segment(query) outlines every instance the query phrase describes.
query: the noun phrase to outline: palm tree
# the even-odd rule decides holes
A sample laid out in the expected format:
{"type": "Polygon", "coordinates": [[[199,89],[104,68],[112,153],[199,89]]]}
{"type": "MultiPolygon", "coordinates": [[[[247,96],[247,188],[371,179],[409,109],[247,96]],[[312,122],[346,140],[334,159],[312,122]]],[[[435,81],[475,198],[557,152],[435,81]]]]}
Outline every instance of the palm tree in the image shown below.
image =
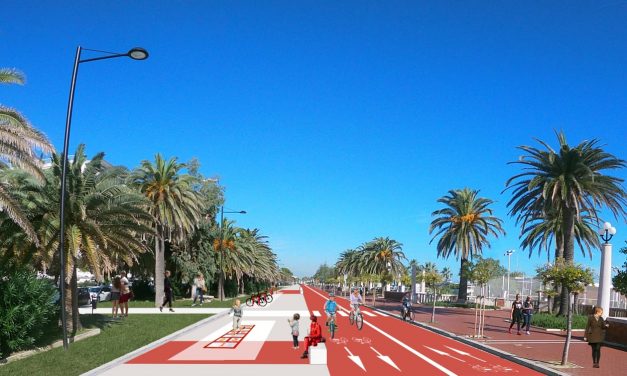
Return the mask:
{"type": "Polygon", "coordinates": [[[448,267],[444,267],[441,272],[442,276],[443,276],[444,282],[450,282],[450,280],[452,276],[452,272],[450,268],[448,267]]]}
{"type": "MultiPolygon", "coordinates": [[[[0,168],[14,167],[24,169],[43,181],[43,175],[41,169],[42,165],[41,161],[37,156],[37,151],[48,154],[53,152],[54,148],[44,134],[34,128],[24,116],[16,110],[0,104],[0,168]]],[[[4,183],[0,183],[0,207],[28,236],[31,241],[38,245],[38,240],[33,227],[27,219],[25,214],[16,202],[12,200],[11,194],[4,183]]],[[[0,68],[0,84],[16,84],[23,85],[25,81],[24,75],[19,71],[12,69],[0,68]]]]}
{"type": "MultiPolygon", "coordinates": [[[[598,210],[602,207],[606,207],[617,217],[626,214],[624,207],[627,196],[621,184],[623,179],[603,174],[604,170],[613,170],[625,167],[625,161],[603,150],[599,145],[599,140],[584,141],[575,147],[570,147],[563,132],[557,134],[559,150],[555,150],[543,141],[537,140],[545,150],[527,146],[517,147],[525,153],[519,160],[509,163],[523,165],[524,172],[514,176],[506,181],[506,189],[512,189],[513,196],[508,203],[510,215],[516,217],[516,223],[522,225],[522,233],[529,231],[528,227],[543,219],[550,218],[554,223],[552,231],[558,245],[563,247],[563,256],[567,264],[574,263],[574,247],[578,224],[584,223],[582,218],[585,214],[598,223],[598,210]]],[[[568,291],[562,290],[561,314],[565,314],[567,307],[568,291]]],[[[587,231],[579,226],[581,237],[587,231]]]]}
{"type": "Polygon", "coordinates": [[[267,236],[261,234],[259,229],[240,229],[240,240],[242,243],[242,247],[251,257],[244,257],[243,267],[239,270],[238,277],[238,285],[240,288],[240,293],[244,293],[245,289],[244,282],[244,275],[257,280],[273,283],[281,278],[281,271],[278,266],[276,256],[272,251],[267,240],[267,236]]]}
{"type": "MultiPolygon", "coordinates": [[[[139,253],[143,253],[146,249],[141,240],[141,234],[151,233],[150,217],[144,209],[146,203],[144,197],[129,189],[123,183],[123,169],[106,167],[103,160],[104,154],[100,153],[88,161],[84,152],[84,145],[80,145],[68,166],[65,229],[67,241],[65,245],[66,281],[61,281],[66,293],[66,312],[68,319],[68,331],[75,333],[80,327],[76,292],[77,276],[76,270],[79,266],[89,268],[101,282],[104,274],[114,270],[118,263],[122,261],[131,266],[139,253]]],[[[12,239],[4,243],[23,250],[22,255],[29,254],[37,264],[58,264],[60,222],[58,214],[61,173],[61,157],[53,153],[52,168],[45,171],[45,185],[39,185],[23,171],[15,170],[2,176],[12,184],[22,184],[21,189],[14,190],[14,199],[24,205],[41,241],[39,248],[30,242],[25,233],[14,233],[12,239]]],[[[2,220],[0,229],[5,230],[12,224],[2,220]]]]}
{"type": "Polygon", "coordinates": [[[187,165],[177,162],[176,156],[167,161],[163,159],[161,155],[157,153],[154,164],[147,160],[142,161],[140,166],[133,173],[130,180],[132,185],[148,198],[149,204],[149,211],[153,220],[153,228],[156,235],[155,240],[155,306],[159,306],[163,299],[163,276],[165,269],[165,241],[178,242],[183,240],[187,234],[191,233],[198,223],[202,210],[202,199],[198,193],[191,188],[196,179],[188,175],[180,173],[187,165]]]}
{"type": "Polygon", "coordinates": [[[397,275],[401,274],[404,270],[403,260],[407,260],[402,250],[402,244],[388,237],[380,237],[374,239],[363,246],[363,257],[361,263],[361,269],[362,273],[375,275],[379,276],[383,286],[382,290],[385,295],[385,286],[388,280],[397,275]]]}
{"type": "Polygon", "coordinates": [[[451,254],[460,259],[460,282],[458,296],[458,300],[465,302],[467,298],[467,287],[468,283],[467,268],[468,259],[476,255],[481,255],[484,247],[491,247],[487,237],[491,235],[497,236],[506,232],[502,229],[502,221],[493,215],[492,209],[488,207],[494,202],[486,198],[477,197],[479,191],[467,188],[449,191],[447,196],[441,197],[438,202],[444,204],[445,208],[433,212],[432,216],[437,217],[430,223],[429,234],[436,232],[430,242],[439,237],[437,245],[438,257],[448,258],[451,254]]]}

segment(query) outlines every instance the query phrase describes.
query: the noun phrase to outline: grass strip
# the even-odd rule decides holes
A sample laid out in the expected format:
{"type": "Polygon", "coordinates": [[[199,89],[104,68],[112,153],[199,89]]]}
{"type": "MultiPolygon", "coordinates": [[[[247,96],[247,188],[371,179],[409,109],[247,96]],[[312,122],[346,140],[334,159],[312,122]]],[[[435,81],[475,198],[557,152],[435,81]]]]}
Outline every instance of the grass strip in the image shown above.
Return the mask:
{"type": "Polygon", "coordinates": [[[185,327],[206,318],[206,315],[182,314],[175,315],[132,315],[125,319],[113,321],[108,317],[103,315],[81,315],[81,321],[85,328],[101,328],[101,334],[72,344],[66,352],[61,347],[35,355],[0,367],[0,375],[25,376],[41,375],[52,376],[78,375],[97,367],[185,327]]]}

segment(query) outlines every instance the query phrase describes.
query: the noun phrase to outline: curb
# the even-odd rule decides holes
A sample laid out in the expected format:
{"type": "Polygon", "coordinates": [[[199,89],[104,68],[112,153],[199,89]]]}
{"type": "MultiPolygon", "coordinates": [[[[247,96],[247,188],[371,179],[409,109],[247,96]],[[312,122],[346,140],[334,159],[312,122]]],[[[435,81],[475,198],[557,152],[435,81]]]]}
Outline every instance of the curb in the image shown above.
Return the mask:
{"type": "MultiPolygon", "coordinates": [[[[31,356],[45,352],[63,346],[63,340],[59,340],[49,345],[45,346],[35,349],[22,351],[9,356],[5,358],[0,359],[0,366],[8,364],[14,361],[22,360],[31,356]]],[[[98,335],[102,332],[100,328],[86,330],[82,333],[68,339],[68,343],[73,343],[94,336],[98,335]]]]}
{"type": "Polygon", "coordinates": [[[165,343],[166,342],[181,335],[190,330],[192,330],[207,323],[227,315],[230,311],[226,310],[224,312],[218,313],[179,330],[133,351],[110,361],[100,366],[82,374],[85,376],[94,376],[106,371],[128,360],[149,349],[165,343]]]}
{"type": "MultiPolygon", "coordinates": [[[[405,321],[408,323],[431,331],[487,352],[494,355],[521,365],[539,372],[546,375],[557,376],[569,376],[569,374],[560,372],[529,359],[521,358],[513,354],[495,348],[460,336],[456,334],[415,321],[405,321]]],[[[376,311],[383,313],[401,320],[401,316],[391,312],[367,305],[365,306],[376,311]]]]}

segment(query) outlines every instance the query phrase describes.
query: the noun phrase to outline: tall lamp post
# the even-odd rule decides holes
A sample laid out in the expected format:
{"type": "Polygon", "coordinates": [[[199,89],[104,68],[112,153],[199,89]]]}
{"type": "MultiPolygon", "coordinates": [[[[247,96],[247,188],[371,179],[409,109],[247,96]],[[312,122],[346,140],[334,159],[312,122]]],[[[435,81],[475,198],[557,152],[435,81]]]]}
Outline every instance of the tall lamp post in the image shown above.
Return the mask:
{"type": "Polygon", "coordinates": [[[223,248],[223,222],[225,213],[229,214],[245,214],[248,212],[241,210],[243,211],[224,211],[224,207],[222,204],[220,212],[220,243],[219,241],[220,247],[220,265],[221,271],[220,276],[220,280],[222,288],[219,292],[220,296],[220,301],[224,301],[224,289],[225,277],[223,261],[224,257],[223,248]]]}
{"type": "Polygon", "coordinates": [[[65,223],[66,173],[67,175],[67,162],[74,97],[78,69],[80,64],[93,61],[123,57],[129,57],[135,60],[144,60],[148,58],[148,53],[145,49],[138,47],[133,48],[125,53],[115,53],[97,50],[86,49],[78,46],[76,52],[74,63],[67,109],[63,151],[62,158],[62,173],[60,193],[60,231],[59,240],[60,259],[61,267],[60,271],[61,291],[61,315],[63,338],[63,345],[64,349],[68,349],[67,323],[66,319],[65,304],[65,251],[64,247],[65,239],[64,229],[65,223]],[[81,59],[82,50],[98,52],[106,55],[93,58],[81,59]]]}
{"type": "Polygon", "coordinates": [[[507,250],[505,254],[507,257],[508,255],[508,263],[507,282],[507,290],[505,294],[505,300],[508,300],[509,298],[510,284],[510,280],[511,260],[511,255],[516,251],[514,250],[507,250]]]}
{"type": "Polygon", "coordinates": [[[616,233],[616,228],[612,226],[610,222],[605,222],[602,228],[599,229],[599,234],[604,243],[602,246],[602,254],[600,270],[599,287],[598,291],[597,304],[599,306],[603,309],[603,314],[605,317],[609,316],[610,304],[611,266],[612,268],[611,262],[612,244],[609,242],[616,233]]]}

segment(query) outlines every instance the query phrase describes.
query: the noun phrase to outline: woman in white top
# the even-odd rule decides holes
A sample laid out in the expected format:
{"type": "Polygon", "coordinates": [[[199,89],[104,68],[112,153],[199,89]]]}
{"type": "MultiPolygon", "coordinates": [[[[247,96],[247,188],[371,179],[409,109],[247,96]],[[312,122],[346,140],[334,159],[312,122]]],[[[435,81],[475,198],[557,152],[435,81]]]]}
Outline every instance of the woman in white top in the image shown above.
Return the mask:
{"type": "Polygon", "coordinates": [[[112,283],[111,292],[112,312],[112,316],[114,319],[117,318],[119,305],[118,307],[118,301],[120,297],[121,279],[119,275],[116,275],[113,279],[112,283]]]}
{"type": "Polygon", "coordinates": [[[201,307],[204,301],[204,292],[206,292],[206,287],[204,278],[202,273],[199,272],[193,281],[193,287],[195,294],[193,300],[193,302],[192,307],[196,305],[196,301],[199,296],[200,298],[200,305],[201,307]]]}

